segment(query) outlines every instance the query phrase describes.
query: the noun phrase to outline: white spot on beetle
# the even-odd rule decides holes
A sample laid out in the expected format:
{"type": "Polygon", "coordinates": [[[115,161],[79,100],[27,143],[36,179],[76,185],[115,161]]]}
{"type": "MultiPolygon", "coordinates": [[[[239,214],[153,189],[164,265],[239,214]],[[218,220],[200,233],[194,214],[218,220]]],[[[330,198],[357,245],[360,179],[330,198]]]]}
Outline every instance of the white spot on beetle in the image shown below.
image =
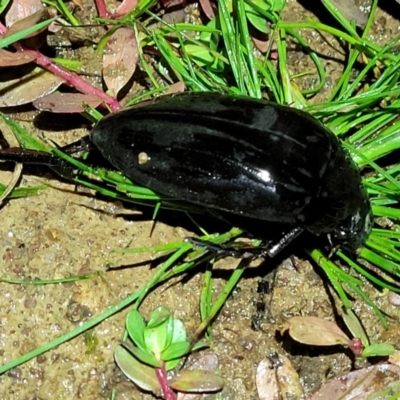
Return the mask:
{"type": "Polygon", "coordinates": [[[138,161],[139,165],[142,165],[147,163],[151,159],[147,153],[143,152],[142,152],[138,154],[138,161]]]}
{"type": "Polygon", "coordinates": [[[257,173],[257,175],[263,182],[268,183],[272,181],[271,174],[266,170],[259,170],[257,173]]]}

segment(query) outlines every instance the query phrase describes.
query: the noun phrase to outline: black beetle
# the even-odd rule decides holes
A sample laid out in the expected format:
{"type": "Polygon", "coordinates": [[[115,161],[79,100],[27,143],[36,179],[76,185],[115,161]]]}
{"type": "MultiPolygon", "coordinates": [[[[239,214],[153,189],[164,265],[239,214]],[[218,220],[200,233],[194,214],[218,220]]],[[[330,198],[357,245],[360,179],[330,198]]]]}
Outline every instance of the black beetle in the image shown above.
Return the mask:
{"type": "Polygon", "coordinates": [[[367,194],[362,184],[358,169],[335,135],[309,114],[292,108],[261,100],[214,93],[185,93],[161,97],[156,100],[105,117],[95,126],[90,135],[90,139],[110,163],[133,181],[162,194],[214,209],[249,218],[289,225],[292,229],[275,245],[267,253],[272,257],[304,230],[316,235],[328,235],[331,244],[342,246],[355,252],[362,246],[371,229],[371,209],[367,194]]]}
{"type": "MultiPolygon", "coordinates": [[[[331,245],[341,246],[355,253],[361,247],[371,230],[372,218],[370,204],[357,167],[336,136],[310,115],[299,110],[271,102],[244,97],[212,93],[184,93],[159,98],[105,117],[92,130],[89,140],[112,165],[133,181],[161,194],[245,218],[279,224],[290,227],[277,243],[259,251],[273,257],[305,230],[317,236],[327,235],[331,245]]],[[[63,175],[70,173],[61,159],[43,152],[11,148],[0,151],[0,160],[48,165],[63,175]]],[[[77,146],[73,144],[64,148],[67,152],[77,146]]],[[[232,255],[240,255],[232,250],[232,255]]]]}

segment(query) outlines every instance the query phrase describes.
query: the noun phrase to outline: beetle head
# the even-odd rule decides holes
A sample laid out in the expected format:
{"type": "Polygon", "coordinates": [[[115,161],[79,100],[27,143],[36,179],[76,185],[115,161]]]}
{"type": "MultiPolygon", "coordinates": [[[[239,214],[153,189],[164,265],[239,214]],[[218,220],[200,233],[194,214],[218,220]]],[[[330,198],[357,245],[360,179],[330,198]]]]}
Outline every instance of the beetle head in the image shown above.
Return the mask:
{"type": "Polygon", "coordinates": [[[357,212],[350,216],[333,231],[330,238],[334,246],[337,245],[353,252],[357,252],[362,247],[372,228],[372,216],[370,206],[367,200],[364,205],[357,210],[357,212]]]}

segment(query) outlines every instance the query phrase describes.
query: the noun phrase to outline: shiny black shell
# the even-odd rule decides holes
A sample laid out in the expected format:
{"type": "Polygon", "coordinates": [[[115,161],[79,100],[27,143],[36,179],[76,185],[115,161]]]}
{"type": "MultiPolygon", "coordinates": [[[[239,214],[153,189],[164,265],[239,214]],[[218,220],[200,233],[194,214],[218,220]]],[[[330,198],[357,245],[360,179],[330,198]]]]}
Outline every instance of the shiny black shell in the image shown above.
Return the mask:
{"type": "Polygon", "coordinates": [[[243,97],[213,93],[185,93],[168,96],[107,116],[97,124],[91,133],[91,140],[109,162],[135,182],[162,194],[204,206],[255,219],[299,226],[317,235],[329,234],[332,240],[353,250],[361,246],[370,229],[370,205],[356,166],[337,138],[318,121],[307,113],[270,102],[243,97]]]}

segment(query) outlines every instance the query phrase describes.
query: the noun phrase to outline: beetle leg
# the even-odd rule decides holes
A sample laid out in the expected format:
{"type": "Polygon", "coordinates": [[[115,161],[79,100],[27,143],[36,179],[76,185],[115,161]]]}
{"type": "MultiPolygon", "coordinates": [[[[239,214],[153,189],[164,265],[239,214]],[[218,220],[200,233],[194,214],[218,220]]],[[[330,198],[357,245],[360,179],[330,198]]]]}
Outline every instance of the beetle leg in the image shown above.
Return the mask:
{"type": "Polygon", "coordinates": [[[283,235],[283,237],[277,242],[271,246],[268,246],[268,248],[264,249],[265,254],[266,254],[271,258],[275,257],[278,254],[294,240],[304,231],[304,229],[300,227],[296,227],[287,233],[283,235]]]}
{"type": "Polygon", "coordinates": [[[194,244],[196,246],[205,248],[210,251],[219,254],[217,255],[229,256],[237,258],[247,258],[265,256],[272,258],[276,256],[279,253],[302,233],[304,229],[300,227],[296,227],[287,233],[274,244],[260,247],[232,249],[231,247],[222,244],[222,245],[215,244],[195,238],[185,238],[184,241],[194,244]]]}
{"type": "Polygon", "coordinates": [[[228,256],[236,258],[251,258],[259,255],[265,251],[260,252],[260,248],[256,247],[250,248],[249,247],[238,249],[234,249],[228,245],[220,244],[216,244],[202,240],[197,238],[188,237],[184,239],[184,242],[193,244],[195,246],[203,248],[211,252],[213,252],[221,256],[228,257],[228,256]]]}
{"type": "Polygon", "coordinates": [[[54,145],[65,153],[69,155],[75,154],[83,151],[87,151],[93,149],[93,145],[90,139],[89,135],[86,136],[74,142],[69,144],[62,147],[59,147],[56,143],[52,142],[54,145]]]}

